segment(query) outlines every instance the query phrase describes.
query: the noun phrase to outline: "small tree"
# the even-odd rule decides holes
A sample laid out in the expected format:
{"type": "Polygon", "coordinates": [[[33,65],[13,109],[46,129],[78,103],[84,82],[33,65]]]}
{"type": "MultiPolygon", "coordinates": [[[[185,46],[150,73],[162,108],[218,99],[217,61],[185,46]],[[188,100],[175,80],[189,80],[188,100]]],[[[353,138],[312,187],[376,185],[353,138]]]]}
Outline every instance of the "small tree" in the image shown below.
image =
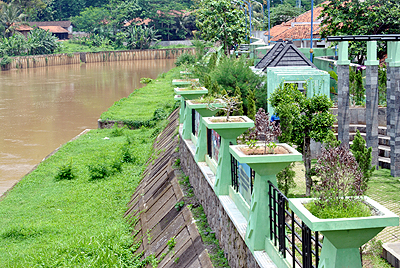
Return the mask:
{"type": "Polygon", "coordinates": [[[359,166],[362,173],[362,185],[363,189],[367,189],[367,183],[372,175],[376,167],[371,165],[372,159],[372,147],[366,148],[366,143],[364,139],[361,135],[358,129],[352,145],[350,147],[353,154],[359,166]]]}
{"type": "Polygon", "coordinates": [[[229,55],[229,49],[235,44],[240,43],[244,40],[246,33],[245,19],[244,12],[233,3],[235,2],[228,0],[204,0],[198,1],[198,5],[196,8],[196,24],[199,29],[204,40],[213,42],[218,41],[222,42],[226,55],[229,55]]]}
{"type": "Polygon", "coordinates": [[[271,122],[269,119],[268,113],[267,115],[262,107],[261,107],[255,116],[255,130],[249,135],[253,139],[258,139],[264,141],[264,154],[267,154],[266,150],[267,146],[271,148],[273,154],[273,147],[266,145],[275,141],[277,137],[279,137],[282,133],[279,125],[277,125],[275,121],[271,122]]]}
{"type": "Polygon", "coordinates": [[[220,97],[221,101],[222,102],[226,104],[225,106],[221,107],[217,107],[212,103],[208,103],[207,108],[212,111],[219,110],[225,111],[227,115],[226,119],[229,123],[230,119],[230,115],[233,111],[237,111],[238,110],[237,105],[240,104],[240,103],[237,97],[230,97],[226,94],[220,97]]]}
{"type": "Polygon", "coordinates": [[[293,168],[295,164],[293,163],[290,164],[276,175],[277,179],[278,187],[284,194],[286,196],[288,196],[289,192],[290,189],[296,187],[296,184],[294,180],[295,174],[295,170],[294,172],[293,168]]]}
{"type": "Polygon", "coordinates": [[[250,119],[254,120],[255,118],[256,109],[255,100],[255,95],[254,91],[250,90],[249,89],[249,93],[247,99],[248,106],[247,115],[250,119]]]}
{"type": "Polygon", "coordinates": [[[242,115],[244,114],[243,107],[242,99],[241,94],[240,88],[238,87],[236,87],[236,89],[234,93],[234,97],[235,95],[238,99],[238,102],[237,109],[238,110],[234,111],[233,115],[237,116],[242,115]]]}
{"type": "Polygon", "coordinates": [[[316,95],[311,98],[306,98],[294,85],[288,84],[284,85],[282,84],[271,94],[270,101],[275,110],[275,114],[280,117],[281,128],[285,132],[283,136],[287,141],[297,145],[297,150],[302,153],[306,172],[305,176],[306,182],[306,196],[310,195],[313,182],[311,176],[311,152],[310,147],[312,139],[318,142],[323,142],[331,131],[335,119],[334,115],[330,113],[329,108],[332,107],[332,102],[326,95],[316,95]]]}

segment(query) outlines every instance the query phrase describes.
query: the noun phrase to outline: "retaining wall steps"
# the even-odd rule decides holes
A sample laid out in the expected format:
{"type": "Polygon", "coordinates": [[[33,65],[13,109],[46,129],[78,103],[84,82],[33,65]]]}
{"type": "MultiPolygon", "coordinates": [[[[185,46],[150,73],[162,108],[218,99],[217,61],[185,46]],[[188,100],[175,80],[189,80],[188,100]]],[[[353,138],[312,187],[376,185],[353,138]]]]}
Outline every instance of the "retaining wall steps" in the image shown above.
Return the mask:
{"type": "MultiPolygon", "coordinates": [[[[390,169],[390,137],[386,135],[387,133],[387,128],[383,126],[379,126],[378,129],[378,142],[379,166],[382,168],[390,169]]],[[[357,130],[359,130],[362,137],[366,140],[366,125],[356,124],[352,124],[350,125],[349,126],[349,143],[352,144],[352,140],[353,141],[356,134],[357,130]]],[[[337,137],[338,127],[339,126],[335,125],[334,125],[333,129],[337,137]]]]}

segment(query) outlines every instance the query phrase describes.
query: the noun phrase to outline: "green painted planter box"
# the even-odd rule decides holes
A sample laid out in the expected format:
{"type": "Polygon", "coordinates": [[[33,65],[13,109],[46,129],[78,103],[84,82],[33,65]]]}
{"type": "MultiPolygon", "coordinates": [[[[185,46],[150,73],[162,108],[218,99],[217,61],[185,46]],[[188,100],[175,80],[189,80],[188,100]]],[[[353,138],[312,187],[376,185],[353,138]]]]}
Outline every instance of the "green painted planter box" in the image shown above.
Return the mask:
{"type": "MultiPolygon", "coordinates": [[[[203,124],[202,119],[204,117],[210,117],[215,115],[219,111],[217,110],[213,111],[207,108],[207,103],[194,102],[194,100],[188,100],[185,105],[189,108],[186,112],[188,113],[185,118],[183,128],[183,138],[186,139],[192,138],[193,141],[196,145],[195,162],[205,162],[204,156],[207,152],[207,139],[206,126],[203,124]],[[198,136],[195,143],[192,131],[192,118],[191,113],[193,109],[197,111],[200,115],[200,122],[198,136]],[[185,132],[185,128],[189,130],[185,132]]],[[[226,104],[221,101],[217,103],[213,103],[213,107],[222,107],[226,104]]]]}
{"type": "Polygon", "coordinates": [[[303,205],[313,199],[309,198],[295,198],[289,199],[289,206],[300,219],[313,231],[320,231],[324,236],[323,244],[320,258],[319,267],[330,268],[337,267],[335,268],[347,267],[362,268],[359,248],[375,236],[387,226],[399,226],[399,217],[375,201],[368,197],[364,197],[364,201],[373,208],[377,216],[350,218],[326,219],[320,219],[311,214],[303,205]]]}
{"type": "Polygon", "coordinates": [[[196,89],[182,88],[175,88],[174,90],[175,94],[179,95],[181,96],[180,113],[180,123],[184,123],[185,107],[186,109],[185,100],[191,100],[196,99],[208,93],[208,88],[207,90],[205,87],[201,87],[196,89]]]}
{"type": "Polygon", "coordinates": [[[219,134],[221,138],[221,142],[219,151],[217,168],[216,173],[216,178],[214,186],[214,190],[217,195],[229,195],[229,187],[231,183],[231,175],[229,146],[231,142],[234,146],[237,143],[235,139],[249,128],[254,126],[254,122],[246,116],[231,116],[230,118],[233,120],[241,118],[243,122],[217,122],[214,120],[224,119],[227,117],[203,117],[202,120],[205,126],[209,129],[213,129],[219,134]]]}
{"type": "Polygon", "coordinates": [[[195,79],[173,79],[172,81],[172,85],[179,86],[189,86],[193,83],[199,82],[199,79],[197,78],[195,79]]]}
{"type": "Polygon", "coordinates": [[[192,76],[192,72],[188,71],[180,71],[180,76],[183,78],[188,78],[191,74],[192,76]]]}
{"type": "MultiPolygon", "coordinates": [[[[269,188],[268,181],[270,181],[277,187],[277,183],[276,174],[293,162],[302,160],[302,155],[290,146],[284,143],[278,143],[277,145],[286,149],[290,153],[284,154],[249,155],[242,152],[242,148],[249,147],[246,145],[231,145],[229,149],[230,153],[236,158],[238,162],[248,164],[256,173],[251,200],[250,210],[250,214],[246,231],[246,243],[252,251],[265,249],[265,241],[270,232],[269,221],[269,203],[268,192],[269,188]]],[[[265,145],[261,142],[256,145],[263,146],[265,145]]]]}

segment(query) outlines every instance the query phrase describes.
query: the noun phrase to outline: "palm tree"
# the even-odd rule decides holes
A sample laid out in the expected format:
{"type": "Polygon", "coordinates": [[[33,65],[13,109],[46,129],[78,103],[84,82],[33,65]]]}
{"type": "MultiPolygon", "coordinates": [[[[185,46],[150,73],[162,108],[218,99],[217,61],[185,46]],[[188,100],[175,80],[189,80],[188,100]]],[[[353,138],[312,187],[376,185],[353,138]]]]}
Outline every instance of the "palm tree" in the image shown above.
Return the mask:
{"type": "Polygon", "coordinates": [[[14,32],[16,27],[18,27],[26,16],[27,15],[23,14],[20,8],[12,3],[7,4],[5,3],[1,3],[0,16],[0,23],[4,25],[5,29],[5,35],[6,37],[10,37],[13,33],[14,32]]]}

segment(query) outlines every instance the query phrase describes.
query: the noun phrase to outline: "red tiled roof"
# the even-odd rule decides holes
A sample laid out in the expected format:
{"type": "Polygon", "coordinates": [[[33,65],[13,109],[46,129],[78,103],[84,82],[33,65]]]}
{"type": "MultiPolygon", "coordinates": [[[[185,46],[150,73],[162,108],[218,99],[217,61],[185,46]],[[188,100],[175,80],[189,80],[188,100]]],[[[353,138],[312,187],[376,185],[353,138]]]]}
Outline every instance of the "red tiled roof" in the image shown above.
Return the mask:
{"type": "MultiPolygon", "coordinates": [[[[311,10],[308,11],[292,19],[287,22],[283,23],[284,24],[288,26],[291,26],[292,23],[307,22],[311,23],[311,10]]],[[[313,16],[313,20],[314,22],[318,22],[321,20],[317,19],[320,16],[321,12],[324,9],[320,6],[317,6],[319,7],[314,8],[313,16]]]]}
{"type": "MultiPolygon", "coordinates": [[[[177,17],[181,16],[185,17],[191,14],[192,12],[193,11],[179,10],[181,11],[175,10],[171,10],[167,13],[170,15],[177,17]]],[[[160,16],[165,14],[165,12],[158,10],[157,9],[157,14],[160,16]]]]}
{"type": "Polygon", "coordinates": [[[16,28],[17,31],[30,31],[34,29],[27,25],[18,25],[16,28]]]}
{"type": "MultiPolygon", "coordinates": [[[[280,39],[286,40],[289,39],[310,39],[311,23],[311,10],[310,10],[290,20],[279,25],[274,26],[270,31],[272,37],[271,41],[277,41],[280,39]]],[[[317,19],[320,15],[323,9],[320,4],[319,6],[315,7],[313,11],[313,19],[314,25],[313,34],[319,35],[320,24],[321,20],[317,19]]],[[[329,1],[325,1],[323,4],[329,3],[329,1]]],[[[264,35],[268,35],[267,31],[264,35]]]]}
{"type": "Polygon", "coordinates": [[[49,32],[54,33],[68,33],[68,30],[66,30],[60,26],[40,26],[38,27],[45,30],[49,30],[49,32]]]}
{"type": "Polygon", "coordinates": [[[44,26],[59,26],[65,28],[69,28],[67,27],[71,26],[71,21],[47,21],[41,22],[43,21],[39,21],[37,22],[26,22],[32,26],[39,26],[37,27],[44,26]]]}
{"type": "MultiPolygon", "coordinates": [[[[311,35],[310,33],[311,31],[311,25],[307,24],[308,25],[294,25],[294,27],[290,27],[290,28],[275,36],[270,40],[273,41],[277,41],[280,39],[285,40],[283,41],[290,39],[310,39],[311,35]]],[[[314,24],[313,33],[313,38],[315,38],[315,35],[319,36],[319,32],[320,26],[319,24],[315,25],[314,24]]]]}
{"type": "Polygon", "coordinates": [[[148,18],[146,19],[137,18],[133,19],[129,21],[124,24],[125,27],[130,26],[134,21],[136,25],[144,25],[142,24],[148,25],[151,21],[152,23],[152,20],[148,18]]]}
{"type": "MultiPolygon", "coordinates": [[[[282,24],[281,25],[277,25],[270,29],[270,35],[273,36],[271,37],[276,36],[280,34],[290,28],[290,26],[286,26],[282,24]]],[[[268,35],[268,31],[267,33],[264,34],[267,35],[268,35]]]]}

